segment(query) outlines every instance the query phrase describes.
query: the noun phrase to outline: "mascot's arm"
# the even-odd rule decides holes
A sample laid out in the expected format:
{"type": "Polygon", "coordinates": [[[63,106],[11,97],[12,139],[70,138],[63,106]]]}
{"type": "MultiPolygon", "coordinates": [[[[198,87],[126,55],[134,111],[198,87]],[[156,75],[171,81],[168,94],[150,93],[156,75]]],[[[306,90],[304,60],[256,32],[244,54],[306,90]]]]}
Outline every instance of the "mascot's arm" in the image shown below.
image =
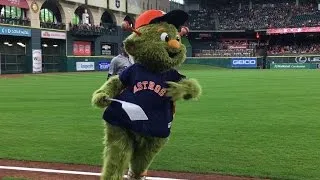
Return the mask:
{"type": "Polygon", "coordinates": [[[113,98],[119,94],[124,89],[124,85],[121,82],[118,75],[117,75],[110,77],[100,88],[93,93],[91,102],[92,102],[93,105],[98,107],[100,108],[104,108],[108,106],[111,102],[106,100],[106,98],[113,98]]]}
{"type": "Polygon", "coordinates": [[[186,100],[193,99],[199,99],[200,96],[202,92],[201,86],[200,85],[196,79],[184,79],[178,82],[167,82],[169,86],[169,87],[167,90],[166,96],[167,96],[171,97],[173,101],[184,99],[186,100]]]}

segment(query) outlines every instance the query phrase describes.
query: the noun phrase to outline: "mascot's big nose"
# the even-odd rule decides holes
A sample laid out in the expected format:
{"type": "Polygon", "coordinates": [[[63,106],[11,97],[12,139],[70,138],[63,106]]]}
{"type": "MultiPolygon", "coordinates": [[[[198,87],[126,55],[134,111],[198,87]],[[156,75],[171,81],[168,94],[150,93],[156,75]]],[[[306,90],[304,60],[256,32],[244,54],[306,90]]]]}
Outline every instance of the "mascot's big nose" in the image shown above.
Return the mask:
{"type": "Polygon", "coordinates": [[[176,40],[169,40],[168,43],[169,47],[176,49],[179,49],[180,47],[180,43],[176,40]]]}

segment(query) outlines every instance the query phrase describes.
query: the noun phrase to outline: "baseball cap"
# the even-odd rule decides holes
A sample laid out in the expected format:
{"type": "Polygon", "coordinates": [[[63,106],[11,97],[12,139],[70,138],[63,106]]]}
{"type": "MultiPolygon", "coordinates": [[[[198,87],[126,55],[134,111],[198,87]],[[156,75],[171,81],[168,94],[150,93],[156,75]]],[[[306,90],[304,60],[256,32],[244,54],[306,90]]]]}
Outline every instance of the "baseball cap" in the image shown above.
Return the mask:
{"type": "Polygon", "coordinates": [[[135,25],[135,29],[137,29],[141,27],[149,24],[153,24],[162,22],[166,22],[173,25],[178,29],[181,26],[188,20],[189,16],[185,11],[181,10],[173,10],[167,13],[164,12],[164,11],[152,9],[153,10],[148,10],[142,13],[136,20],[135,25]]]}

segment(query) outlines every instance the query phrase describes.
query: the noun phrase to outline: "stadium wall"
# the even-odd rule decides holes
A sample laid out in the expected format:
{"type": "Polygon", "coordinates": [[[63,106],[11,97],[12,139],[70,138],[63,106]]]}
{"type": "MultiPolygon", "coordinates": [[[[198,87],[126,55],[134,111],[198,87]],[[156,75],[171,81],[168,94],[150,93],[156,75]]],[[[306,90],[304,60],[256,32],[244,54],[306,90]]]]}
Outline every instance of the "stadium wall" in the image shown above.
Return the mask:
{"type": "Polygon", "coordinates": [[[134,25],[135,17],[141,12],[153,8],[157,8],[165,11],[169,11],[169,0],[148,1],[144,0],[120,0],[120,6],[111,3],[115,1],[107,0],[55,0],[51,1],[41,0],[20,0],[13,3],[9,6],[3,3],[12,1],[6,1],[0,2],[0,8],[1,12],[6,12],[5,16],[0,16],[0,58],[2,74],[17,73],[48,72],[53,72],[68,71],[69,59],[71,63],[76,55],[81,61],[83,55],[88,59],[94,57],[101,56],[100,58],[117,55],[119,47],[123,39],[127,37],[129,33],[121,30],[121,23],[125,20],[134,25]],[[77,24],[71,25],[77,20],[87,10],[91,27],[95,28],[103,24],[103,17],[107,17],[107,23],[111,23],[111,27],[116,29],[107,29],[108,32],[93,34],[85,32],[81,28],[74,31],[74,25],[81,25],[77,24]],[[79,52],[75,54],[75,47],[82,46],[87,46],[83,44],[89,44],[88,53],[79,52]],[[11,8],[18,8],[19,15],[15,14],[12,16],[11,8]],[[132,2],[140,2],[135,7],[132,2]],[[141,7],[144,3],[144,8],[141,7]]]}
{"type": "MultiPolygon", "coordinates": [[[[97,56],[95,57],[68,57],[67,64],[67,68],[66,68],[68,72],[83,71],[108,71],[109,65],[113,57],[111,56],[107,57],[103,57],[97,56]]],[[[185,62],[185,64],[192,64],[207,65],[219,67],[224,68],[237,68],[232,66],[232,62],[234,58],[230,57],[226,58],[227,57],[218,57],[202,58],[198,58],[188,57],[185,62]]],[[[259,63],[261,63],[262,59],[260,58],[252,58],[257,60],[256,66],[246,67],[241,67],[244,68],[249,68],[254,69],[258,68],[259,63]]],[[[251,58],[253,57],[248,57],[251,58]]]]}
{"type": "MultiPolygon", "coordinates": [[[[19,6],[30,20],[28,25],[28,23],[17,24],[11,20],[0,21],[0,57],[2,73],[20,73],[45,72],[87,71],[92,70],[106,70],[112,57],[118,54],[118,50],[122,40],[128,36],[129,32],[123,32],[119,26],[123,20],[127,20],[133,24],[136,16],[129,8],[128,0],[123,0],[120,7],[111,7],[110,3],[105,3],[101,1],[104,5],[93,3],[98,1],[90,0],[86,1],[82,0],[64,0],[60,1],[30,0],[21,0],[12,6],[19,6]],[[87,34],[83,32],[79,34],[71,29],[70,22],[74,19],[73,15],[78,11],[83,11],[87,8],[91,24],[99,26],[102,21],[102,17],[106,15],[109,21],[116,25],[115,31],[104,34],[87,34]],[[44,22],[40,22],[41,10],[50,8],[57,19],[61,18],[57,27],[51,27],[55,24],[48,24],[51,26],[46,26],[44,22]],[[89,48],[82,48],[81,52],[75,52],[75,47],[82,46],[87,47],[87,43],[89,48]],[[24,44],[25,50],[16,44],[19,43],[24,44]],[[126,8],[122,8],[125,4],[126,8]],[[23,7],[23,1],[25,6],[23,7]]],[[[232,68],[232,57],[222,57],[192,58],[192,46],[186,37],[181,40],[187,46],[187,59],[185,63],[190,64],[199,64],[210,65],[227,68],[232,68]]],[[[266,64],[269,69],[271,64],[292,63],[310,64],[310,68],[319,67],[320,59],[320,55],[308,55],[304,56],[270,56],[266,58],[266,64]]],[[[151,1],[141,0],[142,11],[152,8],[157,8],[165,11],[169,10],[169,1],[165,0],[151,1]]],[[[256,60],[256,66],[250,66],[250,68],[256,68],[261,66],[263,59],[259,57],[256,60]]],[[[0,8],[4,7],[0,3],[0,8]]]]}

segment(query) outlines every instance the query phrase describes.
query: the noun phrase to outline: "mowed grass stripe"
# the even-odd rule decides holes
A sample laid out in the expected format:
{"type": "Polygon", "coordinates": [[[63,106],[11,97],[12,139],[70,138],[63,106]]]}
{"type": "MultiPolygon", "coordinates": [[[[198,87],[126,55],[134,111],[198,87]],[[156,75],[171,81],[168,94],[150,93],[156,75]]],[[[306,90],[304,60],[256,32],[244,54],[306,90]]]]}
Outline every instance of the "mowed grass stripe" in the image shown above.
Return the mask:
{"type": "MultiPolygon", "coordinates": [[[[315,180],[320,178],[320,130],[319,114],[320,87],[319,82],[320,75],[318,71],[304,70],[217,70],[211,67],[190,65],[182,67],[179,71],[191,78],[197,78],[203,87],[203,95],[199,102],[179,102],[177,106],[177,114],[173,124],[172,135],[168,144],[151,165],[151,169],[199,172],[217,172],[225,174],[244,175],[268,177],[279,179],[302,179],[315,180]]],[[[101,165],[101,161],[103,130],[102,111],[91,107],[90,102],[92,92],[105,81],[105,72],[95,73],[69,74],[57,75],[51,74],[43,78],[31,76],[20,79],[0,79],[0,136],[0,158],[33,160],[101,165]]]]}

